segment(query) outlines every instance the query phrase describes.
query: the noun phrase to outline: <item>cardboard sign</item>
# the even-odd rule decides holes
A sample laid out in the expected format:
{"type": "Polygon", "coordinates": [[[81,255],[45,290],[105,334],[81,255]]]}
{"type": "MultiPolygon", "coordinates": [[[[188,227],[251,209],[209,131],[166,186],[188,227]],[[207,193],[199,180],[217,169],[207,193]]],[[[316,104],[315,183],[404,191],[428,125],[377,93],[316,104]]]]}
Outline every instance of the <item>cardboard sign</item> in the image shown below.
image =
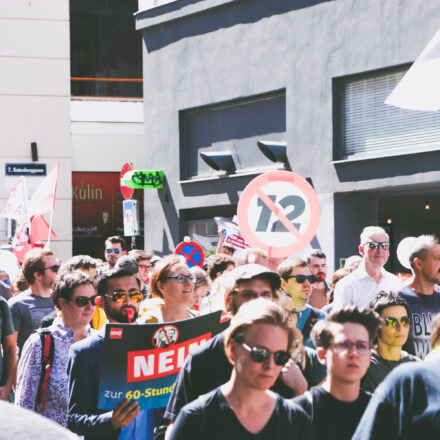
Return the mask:
{"type": "Polygon", "coordinates": [[[204,253],[202,247],[196,242],[189,241],[187,242],[183,242],[178,245],[174,253],[177,255],[181,255],[185,257],[186,263],[189,267],[197,266],[202,267],[204,262],[204,253]]]}
{"type": "Polygon", "coordinates": [[[223,217],[213,217],[219,227],[223,227],[225,229],[223,232],[224,239],[224,243],[233,247],[237,250],[247,249],[249,246],[246,242],[239,229],[238,224],[231,220],[227,218],[223,217]]]}
{"type": "Polygon", "coordinates": [[[133,170],[128,172],[123,176],[122,180],[123,184],[129,188],[146,189],[152,188],[153,189],[159,189],[163,188],[164,184],[164,175],[163,171],[147,170],[133,170]]]}
{"type": "Polygon", "coordinates": [[[295,254],[307,246],[317,232],[320,216],[320,207],[318,198],[312,186],[302,177],[294,173],[286,171],[274,171],[260,175],[247,185],[239,201],[237,211],[240,230],[247,242],[253,247],[259,248],[267,251],[270,257],[286,257],[295,254]]]}
{"type": "Polygon", "coordinates": [[[98,409],[113,410],[119,402],[127,397],[138,401],[141,409],[149,409],[165,407],[173,390],[175,379],[189,353],[207,343],[212,337],[226,328],[229,322],[220,323],[221,311],[212,313],[195,318],[182,321],[159,324],[144,324],[136,325],[107,323],[98,404],[98,409]]]}

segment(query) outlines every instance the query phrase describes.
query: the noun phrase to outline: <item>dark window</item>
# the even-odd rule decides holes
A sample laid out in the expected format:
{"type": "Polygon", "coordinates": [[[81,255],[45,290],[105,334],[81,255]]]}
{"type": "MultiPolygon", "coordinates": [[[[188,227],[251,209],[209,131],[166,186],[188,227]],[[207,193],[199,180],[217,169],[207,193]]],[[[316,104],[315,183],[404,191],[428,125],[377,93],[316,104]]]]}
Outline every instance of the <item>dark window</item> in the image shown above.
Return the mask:
{"type": "Polygon", "coordinates": [[[133,13],[137,11],[138,0],[70,0],[71,72],[71,96],[123,97],[142,98],[142,48],[141,33],[135,31],[135,26],[133,13]]]}
{"type": "Polygon", "coordinates": [[[379,155],[388,152],[427,150],[440,146],[440,112],[415,111],[393,107],[383,103],[407,71],[409,66],[402,67],[378,71],[372,73],[347,77],[337,80],[337,86],[339,103],[337,111],[339,117],[338,130],[340,135],[338,141],[336,159],[342,159],[352,157],[379,155]]]}
{"type": "Polygon", "coordinates": [[[232,155],[237,170],[243,170],[262,167],[270,165],[268,160],[260,151],[257,146],[257,140],[285,141],[286,125],[285,91],[278,92],[217,104],[195,109],[191,109],[181,112],[180,119],[181,141],[181,178],[185,179],[202,176],[208,176],[215,173],[200,157],[200,152],[206,152],[229,151],[232,155]]]}

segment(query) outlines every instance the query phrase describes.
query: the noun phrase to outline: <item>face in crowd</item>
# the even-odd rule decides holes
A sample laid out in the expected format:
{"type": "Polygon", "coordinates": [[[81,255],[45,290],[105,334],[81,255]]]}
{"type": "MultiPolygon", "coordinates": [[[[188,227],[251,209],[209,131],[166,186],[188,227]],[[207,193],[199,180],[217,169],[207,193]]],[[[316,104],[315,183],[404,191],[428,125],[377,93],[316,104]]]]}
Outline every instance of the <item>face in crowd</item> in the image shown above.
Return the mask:
{"type": "Polygon", "coordinates": [[[274,296],[270,282],[266,279],[262,278],[254,278],[249,280],[245,280],[238,282],[235,290],[234,294],[228,296],[227,301],[231,302],[231,307],[227,307],[234,315],[243,303],[250,301],[254,299],[261,298],[272,300],[274,296]]]}
{"type": "Polygon", "coordinates": [[[406,342],[408,337],[410,326],[410,320],[406,308],[401,305],[392,305],[383,309],[380,316],[381,316],[383,323],[381,326],[379,333],[379,340],[385,345],[389,347],[402,347],[406,342]]]}
{"type": "Polygon", "coordinates": [[[117,261],[122,255],[126,254],[125,250],[124,252],[120,243],[113,243],[109,241],[105,241],[105,258],[110,267],[114,267],[117,261]]]}
{"type": "Polygon", "coordinates": [[[59,267],[59,265],[53,255],[43,256],[42,261],[45,267],[41,273],[35,273],[35,279],[39,281],[43,287],[49,289],[53,286],[59,267]]]}
{"type": "Polygon", "coordinates": [[[425,258],[423,260],[419,258],[415,258],[414,262],[415,266],[415,269],[421,277],[430,283],[435,284],[440,284],[440,244],[434,244],[428,248],[425,258]]]}
{"type": "Polygon", "coordinates": [[[152,271],[152,266],[150,262],[150,260],[139,260],[137,265],[138,267],[138,275],[141,281],[147,284],[150,282],[150,279],[152,271]]]}
{"type": "Polygon", "coordinates": [[[311,257],[310,259],[309,266],[312,275],[315,275],[319,280],[320,281],[324,281],[326,277],[327,273],[327,267],[326,260],[325,258],[311,257]]]}
{"type": "Polygon", "coordinates": [[[80,327],[85,327],[90,321],[95,310],[95,301],[96,295],[94,287],[90,284],[86,284],[78,286],[74,289],[72,297],[68,300],[61,298],[59,300],[59,306],[63,315],[69,323],[72,323],[80,327]]]}
{"type": "Polygon", "coordinates": [[[317,352],[318,356],[322,363],[327,366],[329,374],[335,382],[348,384],[360,381],[365,374],[370,364],[370,344],[368,331],[362,324],[348,322],[343,324],[337,323],[332,323],[332,331],[333,337],[329,348],[318,347],[317,352]]]}
{"type": "Polygon", "coordinates": [[[378,232],[371,235],[366,241],[359,246],[359,252],[363,257],[365,264],[371,267],[380,268],[384,266],[388,260],[390,254],[389,245],[389,238],[387,234],[383,232],[378,232]]]}
{"type": "Polygon", "coordinates": [[[140,303],[143,298],[142,294],[139,290],[138,284],[134,276],[124,276],[119,278],[115,278],[108,280],[107,289],[104,298],[100,298],[101,303],[98,305],[103,305],[107,316],[110,322],[117,323],[126,323],[135,322],[138,316],[140,303]]]}
{"type": "Polygon", "coordinates": [[[303,267],[299,266],[295,266],[292,270],[287,280],[282,278],[282,284],[283,290],[287,293],[294,299],[304,301],[308,300],[312,292],[312,286],[308,278],[312,274],[310,268],[307,266],[303,267]]]}
{"type": "Polygon", "coordinates": [[[189,306],[194,302],[194,288],[195,276],[190,271],[189,267],[183,263],[177,263],[170,268],[164,281],[158,281],[158,287],[163,296],[165,302],[183,303],[189,306]]]}

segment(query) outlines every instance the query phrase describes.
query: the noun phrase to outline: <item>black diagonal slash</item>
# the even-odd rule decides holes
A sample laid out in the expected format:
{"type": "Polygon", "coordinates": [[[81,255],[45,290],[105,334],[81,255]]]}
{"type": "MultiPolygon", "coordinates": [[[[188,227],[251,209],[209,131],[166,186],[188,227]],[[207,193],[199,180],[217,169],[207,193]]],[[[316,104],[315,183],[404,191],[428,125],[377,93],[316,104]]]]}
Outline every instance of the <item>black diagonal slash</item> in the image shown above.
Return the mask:
{"type": "Polygon", "coordinates": [[[303,237],[298,230],[281,211],[269,197],[260,189],[256,192],[258,196],[265,204],[276,216],[287,229],[289,231],[294,235],[297,240],[303,237]]]}

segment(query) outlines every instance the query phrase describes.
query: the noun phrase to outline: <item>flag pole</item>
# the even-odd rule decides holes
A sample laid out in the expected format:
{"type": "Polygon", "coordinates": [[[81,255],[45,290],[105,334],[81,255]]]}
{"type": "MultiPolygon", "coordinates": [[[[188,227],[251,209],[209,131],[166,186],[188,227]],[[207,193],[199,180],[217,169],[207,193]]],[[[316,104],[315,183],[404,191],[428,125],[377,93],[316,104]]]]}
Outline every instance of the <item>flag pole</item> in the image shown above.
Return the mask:
{"type": "Polygon", "coordinates": [[[56,191],[58,177],[59,169],[59,162],[58,160],[56,167],[57,168],[56,173],[55,185],[54,192],[53,202],[51,211],[50,215],[49,228],[48,235],[48,239],[45,247],[49,247],[51,239],[51,235],[53,218],[54,207],[55,203],[56,191]]]}

